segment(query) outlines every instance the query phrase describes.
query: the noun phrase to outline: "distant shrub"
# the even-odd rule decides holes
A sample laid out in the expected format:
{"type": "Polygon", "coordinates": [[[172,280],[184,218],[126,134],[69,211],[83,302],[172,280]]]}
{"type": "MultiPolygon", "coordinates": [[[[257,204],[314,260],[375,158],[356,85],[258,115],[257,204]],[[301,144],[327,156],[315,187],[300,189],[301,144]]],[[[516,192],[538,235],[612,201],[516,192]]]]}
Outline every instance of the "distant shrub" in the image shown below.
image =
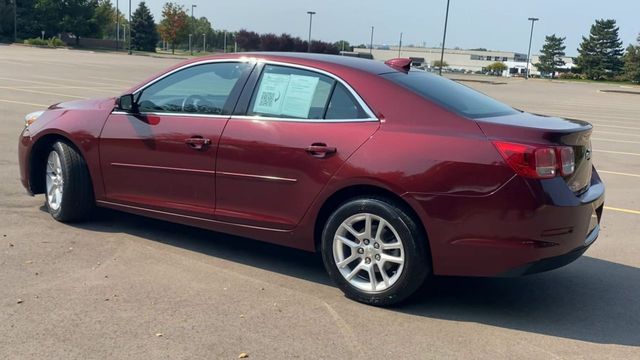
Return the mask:
{"type": "Polygon", "coordinates": [[[33,38],[24,40],[24,44],[36,46],[46,46],[55,48],[56,47],[63,47],[67,45],[63,42],[63,41],[56,37],[51,37],[50,39],[44,40],[40,38],[33,38]]]}
{"type": "Polygon", "coordinates": [[[48,46],[48,44],[47,40],[43,40],[40,38],[30,38],[32,39],[28,39],[24,40],[24,44],[30,45],[41,46],[48,46]]]}
{"type": "Polygon", "coordinates": [[[567,73],[562,73],[558,74],[558,78],[561,79],[569,80],[582,79],[582,75],[581,74],[566,72],[567,73]]]}

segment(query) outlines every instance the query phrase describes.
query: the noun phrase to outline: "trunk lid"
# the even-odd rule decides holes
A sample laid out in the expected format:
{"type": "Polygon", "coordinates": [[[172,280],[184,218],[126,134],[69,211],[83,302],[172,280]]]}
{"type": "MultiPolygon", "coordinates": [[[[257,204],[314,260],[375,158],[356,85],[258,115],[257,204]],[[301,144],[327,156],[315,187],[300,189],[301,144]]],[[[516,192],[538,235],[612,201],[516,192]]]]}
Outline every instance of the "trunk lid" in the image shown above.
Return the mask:
{"type": "Polygon", "coordinates": [[[574,149],[575,161],[575,170],[573,174],[564,178],[568,186],[574,193],[579,194],[587,190],[591,180],[592,167],[591,154],[591,135],[593,128],[591,124],[580,120],[559,118],[532,114],[524,112],[516,114],[496,117],[474,119],[487,137],[492,140],[500,140],[518,142],[528,144],[536,144],[558,146],[570,146],[574,149]]]}

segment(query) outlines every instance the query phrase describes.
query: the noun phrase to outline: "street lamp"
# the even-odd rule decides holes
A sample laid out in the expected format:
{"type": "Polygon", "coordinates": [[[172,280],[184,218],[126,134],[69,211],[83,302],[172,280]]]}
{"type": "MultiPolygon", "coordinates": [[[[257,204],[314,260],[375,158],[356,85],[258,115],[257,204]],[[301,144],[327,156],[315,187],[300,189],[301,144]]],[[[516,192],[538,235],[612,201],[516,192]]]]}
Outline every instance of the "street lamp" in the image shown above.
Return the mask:
{"type": "Polygon", "coordinates": [[[308,52],[311,52],[311,36],[312,22],[312,18],[315,13],[316,15],[316,12],[314,11],[307,11],[307,15],[308,13],[310,17],[309,23],[309,27],[308,44],[308,52]]]}
{"type": "Polygon", "coordinates": [[[370,43],[370,55],[372,55],[373,43],[374,27],[375,26],[371,26],[371,30],[370,43]]]}
{"type": "Polygon", "coordinates": [[[131,43],[131,0],[129,0],[129,12],[128,21],[129,23],[127,36],[128,38],[128,54],[130,55],[132,54],[131,43]]]}
{"type": "Polygon", "coordinates": [[[17,42],[17,0],[13,0],[13,6],[14,24],[14,42],[17,42]]]}
{"type": "Polygon", "coordinates": [[[538,18],[531,17],[527,19],[532,22],[531,23],[531,28],[529,45],[527,58],[526,71],[525,79],[529,79],[530,69],[530,63],[531,47],[535,21],[536,22],[540,19],[538,18]]]}
{"type": "Polygon", "coordinates": [[[443,35],[442,47],[441,52],[441,57],[439,67],[439,75],[442,75],[442,70],[444,62],[444,55],[446,38],[449,10],[450,4],[450,0],[447,0],[447,3],[445,21],[443,35]]]}
{"type": "Polygon", "coordinates": [[[206,33],[203,33],[203,53],[206,52],[206,33]]]}
{"type": "Polygon", "coordinates": [[[194,8],[198,6],[194,4],[192,4],[191,7],[191,34],[189,34],[189,45],[190,55],[193,55],[192,40],[192,34],[195,33],[195,25],[194,12],[194,8]]]}
{"type": "Polygon", "coordinates": [[[224,34],[223,47],[224,47],[223,52],[226,53],[227,51],[227,32],[228,31],[224,30],[224,34]]]}
{"type": "Polygon", "coordinates": [[[402,41],[403,34],[401,31],[400,35],[399,44],[398,53],[398,57],[401,57],[402,41]]]}

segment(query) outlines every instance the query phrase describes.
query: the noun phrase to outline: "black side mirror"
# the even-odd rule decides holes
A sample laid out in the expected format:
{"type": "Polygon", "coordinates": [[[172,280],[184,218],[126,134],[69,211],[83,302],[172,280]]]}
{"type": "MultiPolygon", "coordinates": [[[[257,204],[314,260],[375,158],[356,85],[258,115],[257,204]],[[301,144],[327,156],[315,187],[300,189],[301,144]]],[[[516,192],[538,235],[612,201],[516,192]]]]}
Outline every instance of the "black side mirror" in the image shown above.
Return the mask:
{"type": "Polygon", "coordinates": [[[137,105],[134,100],[134,98],[133,94],[125,94],[127,95],[122,95],[118,100],[118,109],[129,113],[136,113],[138,112],[137,105]]]}

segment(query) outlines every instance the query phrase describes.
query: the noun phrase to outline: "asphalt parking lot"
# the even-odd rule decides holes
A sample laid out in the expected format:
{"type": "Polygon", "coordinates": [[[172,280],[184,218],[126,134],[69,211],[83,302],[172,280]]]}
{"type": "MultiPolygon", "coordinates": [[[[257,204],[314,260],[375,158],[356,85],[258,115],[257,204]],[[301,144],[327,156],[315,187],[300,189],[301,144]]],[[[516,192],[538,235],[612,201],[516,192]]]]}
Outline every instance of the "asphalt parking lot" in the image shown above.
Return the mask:
{"type": "Polygon", "coordinates": [[[569,266],[547,273],[512,279],[438,278],[405,305],[389,309],[372,308],[346,299],[331,283],[316,255],[112,211],[101,212],[95,220],[78,225],[55,222],[43,208],[44,196],[28,197],[18,180],[17,141],[25,114],[61,101],[114,95],[180,60],[115,54],[0,46],[0,329],[0,359],[103,359],[107,358],[234,359],[246,352],[250,359],[314,358],[335,359],[386,358],[392,359],[439,358],[537,359],[640,358],[640,107],[640,95],[600,92],[622,87],[616,85],[537,80],[511,79],[500,85],[471,82],[467,84],[525,111],[587,120],[594,124],[593,144],[595,164],[607,186],[606,205],[600,238],[584,256],[569,266]]]}

